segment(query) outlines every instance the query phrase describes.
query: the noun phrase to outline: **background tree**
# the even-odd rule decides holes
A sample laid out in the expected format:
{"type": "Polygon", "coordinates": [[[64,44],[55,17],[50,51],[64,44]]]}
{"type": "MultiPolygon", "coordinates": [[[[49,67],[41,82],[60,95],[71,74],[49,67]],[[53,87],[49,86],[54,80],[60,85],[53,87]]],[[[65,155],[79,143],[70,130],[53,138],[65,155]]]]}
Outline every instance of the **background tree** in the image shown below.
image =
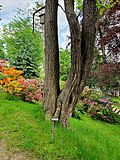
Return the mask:
{"type": "Polygon", "coordinates": [[[91,88],[93,87],[97,87],[98,85],[97,84],[99,74],[98,76],[97,71],[97,70],[102,63],[103,65],[103,54],[102,56],[97,48],[95,48],[94,51],[94,57],[92,67],[88,78],[86,84],[88,86],[91,88]]]}
{"type": "MultiPolygon", "coordinates": [[[[119,43],[120,39],[120,15],[119,11],[120,7],[120,3],[117,1],[114,0],[109,3],[110,5],[106,10],[104,9],[103,13],[100,18],[97,25],[98,25],[97,39],[99,42],[99,46],[96,47],[95,55],[94,59],[91,73],[89,78],[87,82],[87,85],[92,86],[90,87],[98,86],[105,92],[103,93],[107,93],[117,89],[118,91],[119,89],[120,84],[119,80],[120,76],[119,69],[120,56],[119,53],[120,47],[119,43]]],[[[101,8],[101,3],[100,6],[101,8]]]]}
{"type": "Polygon", "coordinates": [[[0,40],[0,59],[4,59],[5,58],[4,45],[2,44],[4,44],[3,40],[0,40]]]}
{"type": "Polygon", "coordinates": [[[97,69],[96,72],[97,80],[97,84],[106,94],[111,93],[114,95],[115,94],[111,92],[116,91],[118,91],[119,93],[120,89],[120,63],[105,63],[101,64],[97,69]]]}
{"type": "Polygon", "coordinates": [[[120,64],[119,62],[117,63],[110,61],[111,62],[107,61],[106,62],[105,64],[104,62],[103,55],[99,55],[101,54],[97,51],[95,51],[95,55],[93,63],[91,73],[90,71],[90,75],[87,81],[87,85],[91,88],[92,87],[97,87],[101,89],[105,95],[106,96],[111,95],[115,96],[114,92],[115,93],[120,92],[120,64]]]}
{"type": "Polygon", "coordinates": [[[39,68],[40,66],[43,62],[43,53],[42,38],[39,32],[32,33],[32,24],[31,26],[30,21],[27,17],[27,19],[18,18],[18,19],[13,20],[9,25],[4,27],[3,32],[3,38],[6,49],[7,58],[10,62],[11,65],[15,65],[17,69],[23,70],[23,76],[26,78],[30,78],[34,77],[39,76],[39,68]]]}
{"type": "Polygon", "coordinates": [[[70,54],[70,50],[66,49],[67,50],[60,49],[59,53],[60,51],[60,80],[65,81],[66,81],[69,73],[70,67],[70,59],[71,55],[70,54]]]}
{"type": "Polygon", "coordinates": [[[120,49],[120,24],[119,26],[120,22],[120,11],[119,13],[120,7],[120,2],[119,2],[115,0],[114,0],[111,2],[111,6],[110,9],[106,11],[105,9],[104,13],[100,21],[99,32],[100,30],[100,39],[99,43],[103,49],[103,47],[106,47],[106,52],[104,54],[106,60],[112,61],[116,61],[116,62],[120,59],[119,55],[120,49]]]}

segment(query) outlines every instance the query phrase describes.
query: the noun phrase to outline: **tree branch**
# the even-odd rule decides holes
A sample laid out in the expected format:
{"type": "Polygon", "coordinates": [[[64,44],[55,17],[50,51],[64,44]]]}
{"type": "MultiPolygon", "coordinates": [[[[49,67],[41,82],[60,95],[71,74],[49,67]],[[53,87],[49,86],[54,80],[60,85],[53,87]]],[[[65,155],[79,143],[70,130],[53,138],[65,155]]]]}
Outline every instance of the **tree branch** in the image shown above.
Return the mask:
{"type": "Polygon", "coordinates": [[[35,14],[39,12],[44,9],[45,9],[45,6],[42,7],[34,12],[33,15],[33,34],[34,32],[34,20],[35,14]]]}
{"type": "Polygon", "coordinates": [[[62,6],[59,4],[58,5],[62,10],[65,14],[66,13],[62,6]]]}

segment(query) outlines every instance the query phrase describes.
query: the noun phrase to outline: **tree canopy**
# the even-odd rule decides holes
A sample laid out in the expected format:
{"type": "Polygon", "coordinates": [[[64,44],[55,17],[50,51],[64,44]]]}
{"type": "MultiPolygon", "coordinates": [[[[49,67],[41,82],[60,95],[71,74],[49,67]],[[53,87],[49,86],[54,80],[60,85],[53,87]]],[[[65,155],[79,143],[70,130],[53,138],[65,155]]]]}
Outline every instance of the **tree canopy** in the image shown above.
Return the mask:
{"type": "MultiPolygon", "coordinates": [[[[29,78],[39,76],[39,68],[43,61],[43,44],[41,35],[39,32],[35,32],[34,35],[32,31],[32,26],[29,19],[23,19],[19,17],[19,18],[14,20],[8,25],[4,27],[3,32],[2,40],[0,42],[5,44],[4,45],[2,49],[3,49],[6,59],[8,59],[11,65],[15,65],[17,69],[23,70],[23,73],[24,77],[29,78]],[[4,48],[5,45],[5,50],[4,48]]],[[[2,53],[3,55],[3,52],[2,53]]]]}

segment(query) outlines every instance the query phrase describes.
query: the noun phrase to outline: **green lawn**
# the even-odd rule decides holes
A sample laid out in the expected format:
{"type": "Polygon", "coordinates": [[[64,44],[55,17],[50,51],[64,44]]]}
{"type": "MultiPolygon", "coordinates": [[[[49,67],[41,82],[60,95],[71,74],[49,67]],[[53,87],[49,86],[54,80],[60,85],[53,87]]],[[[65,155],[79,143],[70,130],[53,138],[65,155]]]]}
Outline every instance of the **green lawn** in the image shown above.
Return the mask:
{"type": "Polygon", "coordinates": [[[26,160],[120,160],[120,124],[108,124],[104,122],[94,120],[87,116],[82,114],[82,120],[71,119],[71,125],[68,130],[58,125],[57,126],[55,134],[55,139],[54,143],[51,143],[51,136],[52,122],[44,121],[44,114],[42,110],[41,106],[24,102],[20,100],[8,100],[6,93],[1,93],[0,96],[0,140],[6,144],[7,148],[7,154],[9,158],[12,154],[19,151],[23,154],[26,160]]]}
{"type": "Polygon", "coordinates": [[[115,103],[114,106],[115,107],[120,109],[120,97],[116,97],[112,98],[112,101],[115,103]]]}

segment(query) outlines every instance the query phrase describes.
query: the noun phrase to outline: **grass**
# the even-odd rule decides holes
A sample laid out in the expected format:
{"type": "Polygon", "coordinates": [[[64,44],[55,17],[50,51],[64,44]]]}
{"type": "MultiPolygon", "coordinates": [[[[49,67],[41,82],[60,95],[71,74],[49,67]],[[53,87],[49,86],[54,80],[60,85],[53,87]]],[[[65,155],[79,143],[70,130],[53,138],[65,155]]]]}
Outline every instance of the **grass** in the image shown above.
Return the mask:
{"type": "Polygon", "coordinates": [[[52,122],[46,121],[44,119],[44,114],[41,106],[34,104],[27,103],[17,99],[12,100],[8,99],[7,94],[3,93],[0,96],[0,139],[6,143],[8,148],[9,154],[14,150],[18,149],[22,152],[29,154],[29,158],[24,159],[27,160],[27,159],[32,160],[89,160],[120,160],[120,124],[109,124],[100,121],[94,120],[86,115],[82,115],[82,120],[71,119],[71,125],[68,130],[64,128],[58,124],[55,132],[55,136],[54,143],[51,143],[51,138],[52,122]]]}
{"type": "Polygon", "coordinates": [[[120,97],[115,97],[111,99],[113,100],[112,101],[115,103],[114,106],[115,107],[119,109],[120,109],[120,97]]]}

